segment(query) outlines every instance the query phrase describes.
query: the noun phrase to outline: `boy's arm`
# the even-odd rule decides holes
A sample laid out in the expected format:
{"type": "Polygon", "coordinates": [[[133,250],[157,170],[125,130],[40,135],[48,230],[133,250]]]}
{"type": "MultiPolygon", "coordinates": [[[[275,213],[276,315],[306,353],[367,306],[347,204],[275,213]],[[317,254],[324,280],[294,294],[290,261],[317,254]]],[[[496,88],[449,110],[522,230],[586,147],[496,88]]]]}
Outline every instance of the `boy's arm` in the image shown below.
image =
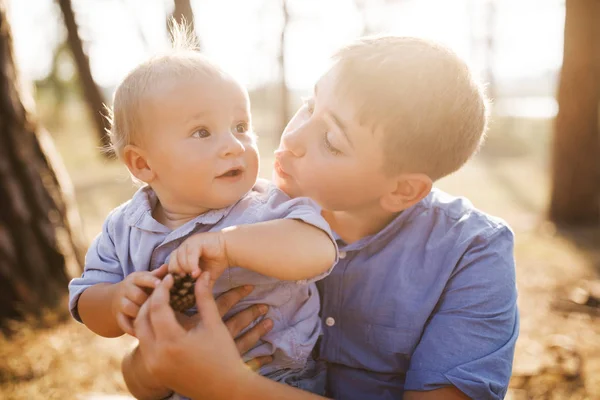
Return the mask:
{"type": "Polygon", "coordinates": [[[513,249],[514,239],[512,232],[506,227],[501,227],[475,240],[462,258],[448,282],[436,308],[433,313],[411,358],[409,369],[406,374],[405,390],[409,399],[427,399],[424,393],[444,388],[456,388],[470,398],[502,399],[506,393],[511,374],[512,364],[519,326],[513,249]]]}
{"type": "Polygon", "coordinates": [[[125,356],[122,362],[122,372],[124,380],[129,391],[136,399],[153,400],[163,399],[173,393],[173,391],[157,383],[156,379],[151,375],[141,357],[139,347],[136,347],[133,351],[125,356]]]}
{"type": "Polygon", "coordinates": [[[467,400],[471,399],[455,387],[452,386],[439,389],[428,391],[408,391],[404,393],[403,400],[467,400]]]}
{"type": "Polygon", "coordinates": [[[273,277],[283,280],[300,280],[313,278],[329,270],[336,261],[337,253],[337,248],[331,237],[323,230],[307,223],[293,219],[280,219],[270,221],[228,228],[222,231],[224,244],[230,265],[243,267],[267,276],[273,277]]]}
{"type": "Polygon", "coordinates": [[[147,381],[159,382],[179,393],[191,398],[228,399],[262,399],[318,400],[323,398],[307,392],[275,382],[259,375],[245,366],[231,337],[231,333],[221,319],[219,307],[216,303],[209,287],[208,274],[204,273],[196,282],[195,291],[198,313],[200,317],[200,323],[187,333],[178,323],[169,303],[169,290],[172,286],[174,280],[169,276],[162,281],[141,309],[135,322],[135,329],[138,334],[140,353],[137,362],[145,364],[148,374],[147,381]],[[198,385],[197,377],[211,377],[198,385]]]}

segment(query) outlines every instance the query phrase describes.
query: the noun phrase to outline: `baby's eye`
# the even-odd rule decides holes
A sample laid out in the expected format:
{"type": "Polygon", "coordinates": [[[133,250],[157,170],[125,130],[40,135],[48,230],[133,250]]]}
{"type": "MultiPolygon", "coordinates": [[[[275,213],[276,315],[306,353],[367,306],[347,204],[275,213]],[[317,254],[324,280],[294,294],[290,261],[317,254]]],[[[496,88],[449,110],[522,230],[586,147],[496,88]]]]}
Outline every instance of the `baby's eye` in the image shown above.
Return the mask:
{"type": "Polygon", "coordinates": [[[192,135],[192,137],[197,138],[206,138],[210,136],[211,135],[209,131],[205,129],[199,129],[195,131],[194,131],[192,135]]]}
{"type": "Polygon", "coordinates": [[[248,124],[244,122],[245,123],[239,123],[236,127],[235,129],[236,133],[242,134],[247,132],[249,130],[248,125],[248,124]]]}

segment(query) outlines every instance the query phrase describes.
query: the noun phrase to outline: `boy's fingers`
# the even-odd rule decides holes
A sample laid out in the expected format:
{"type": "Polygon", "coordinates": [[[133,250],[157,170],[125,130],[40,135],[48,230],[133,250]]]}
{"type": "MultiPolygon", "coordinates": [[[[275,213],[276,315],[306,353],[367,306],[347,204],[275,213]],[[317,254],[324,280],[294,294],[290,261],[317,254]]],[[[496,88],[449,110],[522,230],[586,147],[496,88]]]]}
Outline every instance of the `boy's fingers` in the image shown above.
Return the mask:
{"type": "Polygon", "coordinates": [[[149,312],[150,316],[150,322],[157,339],[160,340],[170,340],[178,337],[185,333],[185,331],[178,322],[176,318],[175,313],[169,304],[169,290],[173,284],[173,276],[167,275],[164,280],[160,283],[149,298],[150,306],[149,312]]]}
{"type": "Polygon", "coordinates": [[[258,305],[253,305],[241,311],[227,320],[225,324],[233,338],[236,338],[239,334],[242,331],[250,325],[256,320],[267,313],[268,309],[267,305],[261,304],[256,304],[258,305]]]}
{"type": "Polygon", "coordinates": [[[273,361],[273,358],[270,356],[262,356],[250,360],[246,362],[246,365],[252,370],[256,372],[257,371],[263,366],[273,361]]]}
{"type": "Polygon", "coordinates": [[[126,333],[132,336],[135,336],[134,332],[134,328],[131,320],[122,313],[118,313],[117,316],[117,323],[120,328],[126,333]]]}
{"type": "Polygon", "coordinates": [[[216,300],[217,307],[222,318],[235,304],[252,292],[253,286],[249,285],[245,285],[230,290],[220,295],[216,300]]]}
{"type": "Polygon", "coordinates": [[[139,312],[140,307],[127,298],[122,298],[121,301],[121,305],[120,309],[122,313],[129,317],[134,318],[136,317],[139,312]]]}
{"type": "Polygon", "coordinates": [[[221,317],[215,301],[213,297],[212,292],[209,286],[210,282],[210,272],[202,272],[200,276],[196,281],[195,288],[195,294],[198,313],[204,326],[214,326],[217,324],[222,323],[221,317]]]}
{"type": "Polygon", "coordinates": [[[150,302],[148,301],[142,305],[138,314],[133,323],[133,327],[136,335],[140,342],[140,347],[143,347],[147,345],[153,345],[155,340],[155,336],[150,322],[149,315],[150,302]]]}
{"type": "Polygon", "coordinates": [[[141,287],[154,288],[160,283],[160,279],[148,273],[137,273],[134,275],[132,274],[133,278],[133,282],[136,286],[141,287]]]}
{"type": "Polygon", "coordinates": [[[235,344],[241,356],[251,349],[257,344],[261,337],[270,331],[273,327],[273,322],[269,319],[265,319],[235,340],[235,344]]]}

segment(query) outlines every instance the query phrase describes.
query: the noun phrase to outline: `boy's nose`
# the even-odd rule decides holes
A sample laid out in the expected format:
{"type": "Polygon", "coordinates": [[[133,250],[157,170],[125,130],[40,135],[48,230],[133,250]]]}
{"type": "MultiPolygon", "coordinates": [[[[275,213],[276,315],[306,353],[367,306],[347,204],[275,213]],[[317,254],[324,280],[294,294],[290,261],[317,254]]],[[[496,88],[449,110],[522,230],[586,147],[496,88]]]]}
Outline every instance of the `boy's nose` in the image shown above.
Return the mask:
{"type": "Polygon", "coordinates": [[[305,152],[305,147],[302,142],[301,129],[298,129],[291,132],[287,132],[282,136],[281,141],[279,148],[282,150],[287,151],[291,153],[296,157],[300,157],[304,156],[305,152]]]}
{"type": "Polygon", "coordinates": [[[245,151],[245,147],[243,143],[239,140],[232,133],[226,136],[221,152],[221,156],[224,157],[238,156],[245,151]]]}

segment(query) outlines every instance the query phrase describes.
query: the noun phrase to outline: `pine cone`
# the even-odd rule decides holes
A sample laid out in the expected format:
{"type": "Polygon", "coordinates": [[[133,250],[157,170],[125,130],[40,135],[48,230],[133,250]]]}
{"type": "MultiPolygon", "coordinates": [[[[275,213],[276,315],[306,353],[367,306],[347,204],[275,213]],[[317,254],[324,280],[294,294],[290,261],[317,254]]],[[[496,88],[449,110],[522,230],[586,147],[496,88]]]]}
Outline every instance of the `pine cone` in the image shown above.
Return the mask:
{"type": "Polygon", "coordinates": [[[185,311],[194,306],[196,302],[194,293],[195,279],[190,276],[192,275],[173,275],[174,280],[174,284],[170,291],[170,306],[176,311],[181,312],[185,311]]]}

